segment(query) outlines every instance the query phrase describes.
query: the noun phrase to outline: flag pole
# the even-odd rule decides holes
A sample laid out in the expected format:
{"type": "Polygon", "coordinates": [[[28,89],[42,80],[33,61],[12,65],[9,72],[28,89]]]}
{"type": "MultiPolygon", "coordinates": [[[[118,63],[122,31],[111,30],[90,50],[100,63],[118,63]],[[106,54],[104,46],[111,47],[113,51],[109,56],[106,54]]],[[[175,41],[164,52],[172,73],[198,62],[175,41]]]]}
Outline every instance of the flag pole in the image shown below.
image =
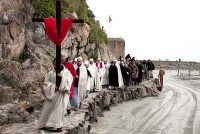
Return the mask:
{"type": "Polygon", "coordinates": [[[109,23],[109,39],[110,37],[110,21],[109,23]]]}
{"type": "Polygon", "coordinates": [[[109,15],[109,31],[108,35],[110,39],[111,26],[111,24],[112,18],[111,20],[111,15],[109,15]]]}

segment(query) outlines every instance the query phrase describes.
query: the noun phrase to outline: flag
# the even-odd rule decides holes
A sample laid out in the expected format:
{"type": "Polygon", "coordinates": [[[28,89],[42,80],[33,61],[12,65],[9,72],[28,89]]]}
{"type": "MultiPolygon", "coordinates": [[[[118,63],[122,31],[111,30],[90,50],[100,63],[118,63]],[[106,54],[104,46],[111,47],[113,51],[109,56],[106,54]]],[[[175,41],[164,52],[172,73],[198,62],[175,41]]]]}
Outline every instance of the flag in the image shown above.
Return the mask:
{"type": "Polygon", "coordinates": [[[112,21],[111,16],[109,16],[109,23],[112,21]]]}

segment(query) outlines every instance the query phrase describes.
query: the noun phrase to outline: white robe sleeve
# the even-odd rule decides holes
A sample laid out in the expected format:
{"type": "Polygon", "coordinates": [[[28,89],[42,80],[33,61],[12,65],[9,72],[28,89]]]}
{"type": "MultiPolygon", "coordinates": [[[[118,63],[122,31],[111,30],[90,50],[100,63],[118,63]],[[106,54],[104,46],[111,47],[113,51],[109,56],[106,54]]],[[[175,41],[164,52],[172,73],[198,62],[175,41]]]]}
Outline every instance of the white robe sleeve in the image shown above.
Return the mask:
{"type": "Polygon", "coordinates": [[[43,87],[43,91],[42,92],[45,98],[46,99],[53,100],[55,96],[55,84],[54,83],[50,81],[50,78],[52,74],[52,72],[49,72],[45,78],[44,86],[43,87]]]}
{"type": "Polygon", "coordinates": [[[71,86],[71,85],[73,81],[73,77],[69,71],[65,69],[66,70],[62,71],[62,76],[63,74],[62,78],[61,83],[59,87],[59,91],[64,92],[64,91],[68,91],[69,93],[71,86]]]}

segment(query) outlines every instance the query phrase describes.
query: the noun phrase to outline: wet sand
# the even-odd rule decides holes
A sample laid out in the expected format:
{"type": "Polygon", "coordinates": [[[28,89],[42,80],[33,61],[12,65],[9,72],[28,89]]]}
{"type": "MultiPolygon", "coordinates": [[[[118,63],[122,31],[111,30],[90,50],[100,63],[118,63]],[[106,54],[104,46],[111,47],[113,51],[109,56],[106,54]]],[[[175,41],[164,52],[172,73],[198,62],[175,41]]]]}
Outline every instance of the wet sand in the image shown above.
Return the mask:
{"type": "MultiPolygon", "coordinates": [[[[116,106],[111,107],[111,111],[104,112],[104,117],[100,117],[97,123],[93,124],[91,134],[200,134],[200,109],[199,105],[200,99],[200,80],[183,80],[177,77],[176,78],[177,71],[166,71],[166,74],[164,78],[164,88],[159,97],[150,97],[134,100],[128,101],[130,102],[125,102],[116,106]]],[[[158,76],[156,71],[154,76],[158,76]]]]}

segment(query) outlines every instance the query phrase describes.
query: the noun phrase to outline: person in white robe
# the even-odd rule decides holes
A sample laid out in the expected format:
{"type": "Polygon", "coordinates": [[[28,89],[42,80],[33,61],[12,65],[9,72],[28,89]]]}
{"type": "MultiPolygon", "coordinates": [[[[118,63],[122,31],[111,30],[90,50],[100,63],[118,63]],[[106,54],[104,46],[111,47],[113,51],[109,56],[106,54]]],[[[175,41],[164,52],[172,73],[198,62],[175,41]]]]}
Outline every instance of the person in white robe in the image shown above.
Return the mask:
{"type": "Polygon", "coordinates": [[[91,69],[91,73],[92,77],[90,79],[91,83],[90,81],[91,85],[90,83],[91,87],[90,85],[91,88],[91,91],[97,91],[102,89],[102,87],[99,74],[93,59],[90,59],[89,62],[90,65],[88,66],[92,67],[89,69],[91,69]]]}
{"type": "Polygon", "coordinates": [[[117,67],[118,73],[118,81],[119,87],[123,86],[124,84],[121,70],[119,63],[117,60],[114,60],[115,66],[117,67]]]}
{"type": "Polygon", "coordinates": [[[95,76],[91,76],[94,75],[90,72],[92,72],[91,68],[93,67],[89,66],[89,62],[88,61],[84,61],[84,64],[87,69],[88,78],[87,83],[86,96],[87,98],[91,91],[91,80],[90,79],[95,76]]]}
{"type": "Polygon", "coordinates": [[[81,104],[85,97],[85,93],[87,88],[87,70],[85,66],[83,65],[83,61],[82,57],[78,57],[77,60],[77,65],[75,66],[76,72],[76,77],[74,85],[74,93],[72,97],[71,104],[73,110],[75,110],[81,106],[81,104]]]}
{"type": "Polygon", "coordinates": [[[110,65],[107,61],[108,60],[104,59],[104,70],[105,72],[102,79],[102,86],[108,86],[109,83],[108,74],[109,69],[110,65]]]}
{"type": "Polygon", "coordinates": [[[100,58],[98,58],[98,61],[96,63],[96,67],[98,71],[101,83],[102,85],[102,80],[103,76],[105,73],[105,68],[104,70],[105,66],[104,68],[104,63],[102,62],[100,58]]]}
{"type": "Polygon", "coordinates": [[[56,86],[56,72],[55,67],[56,61],[55,58],[53,62],[54,66],[54,69],[52,70],[46,75],[44,84],[42,92],[45,98],[45,101],[41,116],[39,120],[39,129],[46,129],[55,130],[57,131],[61,129],[63,124],[64,116],[66,112],[67,106],[69,102],[69,95],[71,86],[73,79],[73,77],[69,71],[62,66],[61,71],[59,74],[57,74],[60,78],[61,76],[61,82],[59,87],[56,86]]]}

